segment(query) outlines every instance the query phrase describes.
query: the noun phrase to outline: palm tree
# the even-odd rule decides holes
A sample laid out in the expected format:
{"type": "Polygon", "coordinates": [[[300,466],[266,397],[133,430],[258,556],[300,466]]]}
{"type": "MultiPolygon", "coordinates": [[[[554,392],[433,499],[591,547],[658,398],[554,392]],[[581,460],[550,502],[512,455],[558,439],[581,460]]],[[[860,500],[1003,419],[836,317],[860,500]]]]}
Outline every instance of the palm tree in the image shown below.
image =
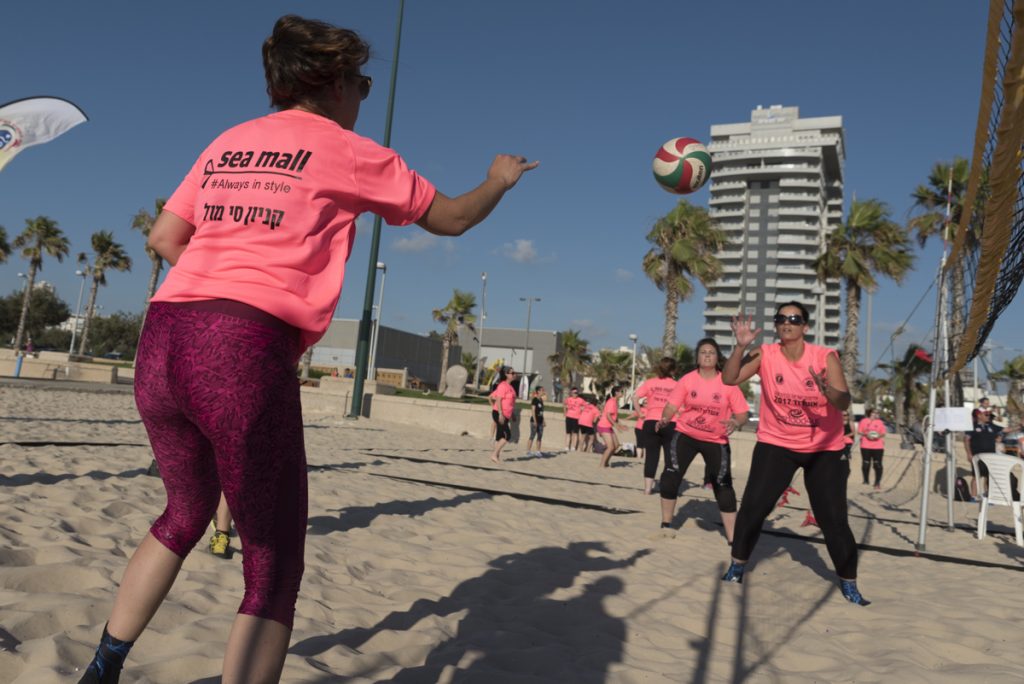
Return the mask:
{"type": "Polygon", "coordinates": [[[588,350],[589,343],[581,337],[581,332],[572,329],[561,332],[562,346],[561,350],[549,356],[548,360],[554,374],[566,388],[579,385],[579,380],[585,373],[591,360],[591,355],[588,350]]]}
{"type": "MultiPolygon", "coordinates": [[[[931,236],[941,236],[946,219],[945,214],[948,200],[950,207],[950,222],[954,229],[959,225],[963,208],[963,202],[970,175],[970,164],[965,158],[955,157],[951,163],[938,162],[933,165],[926,184],[919,185],[911,194],[914,201],[911,211],[920,212],[908,222],[908,228],[916,233],[919,245],[923,248],[931,236]]],[[[950,358],[954,357],[965,326],[966,291],[962,267],[950,268],[951,275],[950,358]]],[[[984,206],[988,192],[987,172],[982,168],[982,176],[975,204],[976,211],[984,206]]],[[[963,383],[961,375],[958,371],[953,377],[955,406],[963,403],[963,383]]],[[[960,252],[960,259],[976,247],[977,233],[969,230],[966,236],[965,250],[960,252]]]]}
{"type": "Polygon", "coordinates": [[[715,227],[706,210],[690,204],[685,200],[680,200],[677,206],[664,217],[659,219],[645,238],[654,246],[643,258],[642,266],[645,273],[666,296],[665,307],[665,324],[662,349],[674,349],[676,344],[676,331],[679,301],[688,299],[693,293],[693,281],[687,276],[692,276],[706,287],[721,277],[723,270],[722,264],[716,256],[728,243],[725,232],[715,227]]]}
{"type": "Polygon", "coordinates": [[[37,272],[41,270],[44,254],[50,255],[61,262],[69,252],[69,241],[63,234],[56,221],[44,216],[39,216],[34,219],[27,219],[24,231],[13,240],[13,248],[21,251],[21,256],[29,261],[29,271],[23,298],[22,308],[15,338],[15,351],[20,349],[25,330],[30,298],[37,272]]]}
{"type": "Polygon", "coordinates": [[[630,351],[620,351],[602,350],[598,352],[598,357],[592,362],[590,369],[593,380],[594,387],[600,394],[604,394],[613,387],[628,385],[632,366],[632,355],[630,351]]]}
{"type": "Polygon", "coordinates": [[[143,208],[132,219],[131,228],[140,232],[146,240],[145,251],[150,260],[152,265],[143,314],[143,322],[148,311],[150,301],[156,290],[163,264],[163,258],[148,245],[148,239],[152,228],[157,218],[162,211],[167,199],[156,199],[155,206],[155,214],[151,214],[143,208]]]}
{"type": "Polygon", "coordinates": [[[1022,386],[1024,386],[1024,354],[1004,362],[1000,370],[990,374],[989,378],[993,380],[1010,382],[1007,394],[1007,409],[1010,415],[1020,416],[1024,411],[1024,396],[1022,396],[1022,386]]]}
{"type": "Polygon", "coordinates": [[[5,263],[11,252],[11,247],[7,240],[7,233],[3,226],[0,226],[0,263],[5,263]]]}
{"type": "Polygon", "coordinates": [[[919,377],[931,371],[932,358],[920,345],[912,344],[907,349],[901,360],[892,364],[880,364],[879,368],[890,371],[891,390],[895,406],[895,420],[898,432],[901,432],[902,427],[912,422],[923,415],[925,388],[924,384],[918,382],[919,377]]]}
{"type": "MultiPolygon", "coordinates": [[[[663,357],[667,356],[676,360],[677,373],[681,374],[689,371],[696,367],[696,360],[693,349],[685,343],[678,343],[667,353],[661,348],[655,348],[644,345],[638,358],[643,359],[644,373],[657,367],[663,357]]],[[[641,365],[638,360],[638,376],[641,365]]]]}
{"type": "MultiPolygon", "coordinates": [[[[466,351],[462,351],[460,360],[460,364],[471,374],[475,372],[477,360],[476,355],[471,352],[466,351]]],[[[470,380],[475,384],[475,378],[470,380]]]]}
{"type": "Polygon", "coordinates": [[[98,231],[91,236],[91,242],[93,250],[93,264],[89,269],[92,279],[86,314],[79,346],[79,355],[84,355],[87,347],[87,340],[91,321],[94,315],[96,299],[99,286],[106,285],[105,271],[112,269],[120,272],[130,271],[132,263],[131,258],[126,254],[122,245],[114,241],[112,233],[108,231],[98,231]]]}
{"type": "Polygon", "coordinates": [[[846,326],[841,360],[845,376],[853,383],[857,366],[858,332],[862,290],[873,291],[877,286],[876,275],[882,275],[900,282],[913,264],[913,255],[910,250],[910,241],[905,230],[890,219],[888,207],[879,200],[852,201],[847,221],[828,236],[824,253],[815,260],[814,269],[820,282],[838,278],[844,282],[846,290],[846,326]]]}
{"type": "Polygon", "coordinates": [[[445,328],[441,335],[442,345],[441,375],[437,390],[442,393],[446,388],[446,375],[448,368],[448,359],[451,346],[456,343],[462,326],[466,325],[475,332],[473,324],[477,318],[470,313],[476,306],[475,297],[472,293],[455,289],[452,297],[443,309],[434,309],[432,313],[434,320],[444,324],[445,328]]]}

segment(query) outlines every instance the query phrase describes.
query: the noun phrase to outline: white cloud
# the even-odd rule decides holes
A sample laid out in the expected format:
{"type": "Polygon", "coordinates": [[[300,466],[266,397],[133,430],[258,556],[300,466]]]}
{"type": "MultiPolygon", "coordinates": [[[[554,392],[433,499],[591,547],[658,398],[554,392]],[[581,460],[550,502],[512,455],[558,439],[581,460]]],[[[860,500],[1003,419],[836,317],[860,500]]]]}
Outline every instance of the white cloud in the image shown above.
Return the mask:
{"type": "Polygon", "coordinates": [[[532,240],[518,239],[511,243],[505,243],[502,248],[502,254],[519,263],[531,263],[537,260],[538,255],[532,240]]]}
{"type": "Polygon", "coordinates": [[[632,280],[634,274],[630,271],[618,267],[615,271],[615,279],[619,282],[627,282],[632,280]]]}
{"type": "Polygon", "coordinates": [[[439,242],[437,237],[423,231],[418,231],[410,236],[399,238],[393,241],[392,246],[396,251],[407,252],[421,252],[432,248],[439,242]]]}

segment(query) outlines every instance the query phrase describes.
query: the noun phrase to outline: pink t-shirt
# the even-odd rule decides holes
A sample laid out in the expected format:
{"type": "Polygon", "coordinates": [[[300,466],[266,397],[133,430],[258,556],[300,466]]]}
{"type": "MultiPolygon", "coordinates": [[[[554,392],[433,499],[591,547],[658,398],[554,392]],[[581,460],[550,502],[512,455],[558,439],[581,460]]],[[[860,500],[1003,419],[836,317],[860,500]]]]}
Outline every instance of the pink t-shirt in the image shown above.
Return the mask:
{"type": "Polygon", "coordinates": [[[650,378],[644,381],[636,391],[636,399],[646,398],[646,403],[643,407],[644,420],[660,420],[669,396],[676,385],[676,379],[668,378],[650,378]]]}
{"type": "Polygon", "coordinates": [[[499,400],[501,413],[506,418],[511,418],[514,408],[516,398],[516,394],[515,390],[507,380],[501,382],[490,395],[490,398],[499,400]]]}
{"type": "Polygon", "coordinates": [[[844,447],[842,413],[828,402],[810,375],[809,369],[813,368],[819,375],[825,372],[827,356],[837,352],[828,348],[806,343],[803,355],[799,361],[791,362],[783,356],[781,343],[762,344],[759,373],[762,387],[757,435],[758,441],[783,447],[796,452],[841,451],[844,447]]]}
{"type": "Polygon", "coordinates": [[[873,419],[865,417],[858,423],[858,432],[861,436],[861,441],[860,445],[862,449],[880,449],[884,448],[884,436],[886,433],[884,422],[879,419],[873,419]],[[881,437],[876,440],[872,440],[867,437],[868,433],[873,431],[877,432],[881,437]]]}
{"type": "Polygon", "coordinates": [[[604,405],[603,411],[599,420],[597,426],[603,428],[609,428],[613,427],[613,422],[617,420],[619,409],[617,399],[613,398],[608,398],[604,405]]]}
{"type": "Polygon", "coordinates": [[[314,344],[328,328],[339,298],[355,234],[355,220],[363,212],[375,212],[392,225],[407,225],[421,218],[435,197],[435,186],[411,170],[395,152],[343,128],[329,119],[299,110],[286,110],[246,122],[224,132],[205,149],[164,208],[195,226],[195,234],[151,301],[180,302],[222,298],[238,301],[267,312],[301,330],[304,347],[314,344]]]}
{"type": "Polygon", "coordinates": [[[723,385],[720,372],[712,379],[704,379],[697,369],[681,377],[669,397],[668,403],[679,408],[675,418],[676,430],[694,439],[721,444],[728,443],[726,427],[723,423],[736,414],[748,412],[749,406],[739,387],[723,385]]]}
{"type": "Polygon", "coordinates": [[[570,396],[564,401],[565,418],[578,419],[580,416],[581,407],[585,404],[585,400],[578,396],[570,396]]]}
{"type": "Polygon", "coordinates": [[[593,427],[600,413],[599,409],[594,405],[582,399],[583,405],[580,413],[579,424],[582,426],[593,427]]]}

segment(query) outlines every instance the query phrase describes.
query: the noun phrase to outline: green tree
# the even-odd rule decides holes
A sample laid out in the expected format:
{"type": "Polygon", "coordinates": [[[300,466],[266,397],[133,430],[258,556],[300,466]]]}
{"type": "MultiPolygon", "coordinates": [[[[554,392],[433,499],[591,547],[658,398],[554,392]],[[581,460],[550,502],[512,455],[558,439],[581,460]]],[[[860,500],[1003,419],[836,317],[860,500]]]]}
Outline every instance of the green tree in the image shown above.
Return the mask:
{"type": "Polygon", "coordinates": [[[590,370],[595,390],[601,395],[607,393],[612,387],[619,386],[625,387],[629,384],[632,365],[632,354],[628,351],[601,350],[591,364],[590,370]]]}
{"type": "Polygon", "coordinates": [[[448,367],[448,361],[451,347],[458,341],[461,328],[464,324],[475,332],[473,325],[477,318],[471,313],[476,305],[475,297],[472,293],[455,289],[452,297],[442,309],[434,309],[432,313],[434,320],[445,326],[441,334],[442,347],[441,376],[438,385],[438,392],[444,392],[446,388],[446,375],[448,367]]]}
{"type": "Polygon", "coordinates": [[[466,351],[462,351],[460,361],[461,365],[467,370],[469,374],[470,382],[475,385],[477,380],[473,376],[476,370],[477,356],[471,352],[466,351]]]}
{"type": "MultiPolygon", "coordinates": [[[[36,347],[51,346],[43,341],[43,333],[49,328],[65,322],[71,315],[68,305],[58,297],[52,286],[43,284],[33,287],[31,292],[28,313],[25,323],[25,337],[31,337],[36,347]]],[[[23,301],[23,292],[14,292],[0,299],[0,340],[12,340],[16,333],[23,301]]]]}
{"type": "Polygon", "coordinates": [[[895,419],[897,431],[921,418],[924,412],[926,397],[926,386],[918,381],[920,377],[929,373],[931,369],[931,357],[920,345],[912,344],[906,350],[901,360],[892,364],[880,364],[879,368],[890,372],[891,392],[895,401],[895,419]]]}
{"type": "Polygon", "coordinates": [[[859,317],[863,290],[874,291],[877,286],[876,276],[884,276],[900,282],[912,266],[914,257],[910,249],[910,241],[905,230],[891,219],[886,204],[876,199],[852,201],[847,221],[827,237],[824,253],[815,260],[814,269],[820,282],[838,278],[842,280],[846,293],[846,323],[841,361],[845,375],[852,387],[856,385],[859,317]]]}
{"type": "Polygon", "coordinates": [[[134,359],[144,314],[137,314],[122,312],[118,312],[108,316],[98,316],[92,321],[90,335],[90,347],[94,355],[99,356],[113,353],[118,354],[125,359],[134,359]]]}
{"type": "Polygon", "coordinates": [[[568,388],[572,386],[578,386],[580,379],[587,371],[591,358],[588,348],[589,342],[582,338],[580,331],[569,329],[561,333],[562,349],[547,357],[554,376],[558,378],[568,393],[568,388]]]}
{"type": "Polygon", "coordinates": [[[156,199],[155,206],[155,214],[150,214],[146,209],[140,209],[133,218],[131,228],[140,232],[145,240],[145,251],[152,264],[143,313],[143,320],[148,310],[150,300],[156,291],[160,275],[164,262],[163,258],[148,245],[148,240],[152,227],[163,209],[167,199],[156,199]]]}
{"type": "Polygon", "coordinates": [[[0,225],[0,263],[5,263],[7,260],[11,252],[11,247],[8,241],[8,237],[4,227],[0,225]]]}
{"type": "Polygon", "coordinates": [[[111,270],[123,272],[130,271],[132,263],[131,259],[124,250],[123,246],[115,241],[111,232],[107,231],[98,231],[91,236],[91,243],[93,250],[93,261],[88,271],[92,278],[87,308],[78,351],[79,355],[84,355],[88,346],[88,340],[91,322],[95,314],[95,306],[99,287],[106,285],[106,271],[111,270]]]}
{"type": "Polygon", "coordinates": [[[684,301],[692,295],[694,287],[691,276],[706,286],[718,280],[723,272],[722,263],[715,255],[728,245],[725,232],[715,226],[705,209],[692,205],[685,200],[680,200],[676,207],[664,217],[658,219],[646,238],[653,246],[643,258],[642,265],[644,272],[665,295],[665,323],[662,348],[674,350],[676,343],[676,330],[679,302],[684,301]]]}
{"type": "Polygon", "coordinates": [[[44,256],[49,255],[61,262],[69,252],[69,241],[63,234],[56,221],[44,216],[40,216],[26,220],[26,228],[13,241],[14,249],[20,250],[21,256],[29,262],[28,277],[23,295],[23,302],[13,348],[20,349],[22,344],[30,305],[31,296],[37,272],[42,270],[44,256]]]}
{"type": "Polygon", "coordinates": [[[646,372],[649,372],[658,366],[662,358],[668,356],[676,360],[677,374],[681,374],[692,370],[697,366],[693,348],[684,343],[677,343],[667,355],[662,348],[642,346],[640,356],[643,360],[643,364],[638,362],[638,375],[642,364],[646,372]]]}

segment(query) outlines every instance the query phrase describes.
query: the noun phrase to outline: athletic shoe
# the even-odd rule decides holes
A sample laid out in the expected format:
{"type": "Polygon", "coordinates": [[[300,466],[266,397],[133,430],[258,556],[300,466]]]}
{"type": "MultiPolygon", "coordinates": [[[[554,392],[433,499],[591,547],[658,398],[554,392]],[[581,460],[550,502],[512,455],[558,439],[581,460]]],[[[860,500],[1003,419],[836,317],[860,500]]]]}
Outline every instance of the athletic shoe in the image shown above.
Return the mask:
{"type": "Polygon", "coordinates": [[[742,564],[732,561],[727,571],[722,577],[722,581],[732,583],[740,584],[743,580],[743,576],[745,569],[745,564],[742,564]]]}
{"type": "Polygon", "coordinates": [[[855,580],[840,580],[840,585],[843,596],[848,601],[857,605],[865,606],[870,605],[871,602],[865,599],[858,590],[855,580]]]}
{"type": "Polygon", "coordinates": [[[226,533],[219,531],[215,531],[209,543],[210,552],[214,555],[223,558],[228,558],[229,554],[229,538],[226,533]]]}

